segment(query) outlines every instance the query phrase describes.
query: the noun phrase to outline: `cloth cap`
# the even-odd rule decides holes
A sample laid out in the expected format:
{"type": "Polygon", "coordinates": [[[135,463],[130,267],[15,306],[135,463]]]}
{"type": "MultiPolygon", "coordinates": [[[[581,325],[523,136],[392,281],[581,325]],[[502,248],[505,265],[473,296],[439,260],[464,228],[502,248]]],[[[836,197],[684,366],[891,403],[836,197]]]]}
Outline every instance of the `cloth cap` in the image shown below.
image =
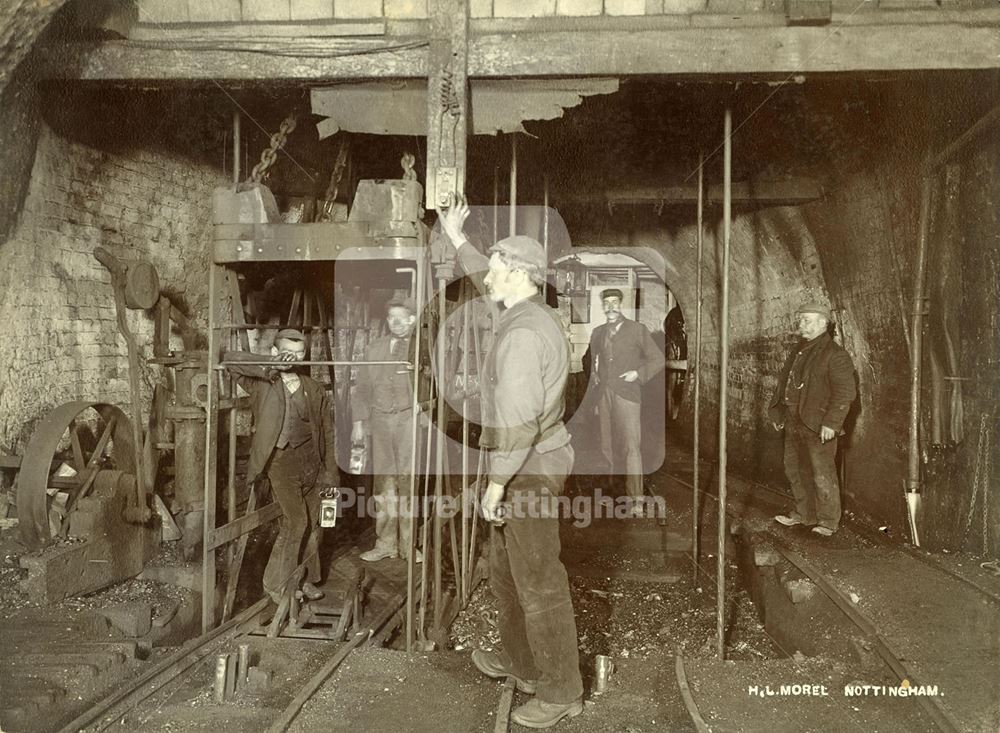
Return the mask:
{"type": "Polygon", "coordinates": [[[386,304],[386,313],[393,307],[401,307],[407,309],[411,314],[416,315],[416,307],[414,301],[409,298],[393,298],[386,304]]]}
{"type": "Polygon", "coordinates": [[[523,262],[536,267],[543,273],[547,270],[547,262],[544,249],[538,241],[525,235],[514,235],[500,240],[489,249],[490,252],[503,252],[523,262]]]}
{"type": "Polygon", "coordinates": [[[304,341],[306,340],[304,335],[300,330],[291,328],[286,328],[278,331],[278,332],[275,338],[275,343],[279,340],[304,341]]]}
{"type": "Polygon", "coordinates": [[[796,314],[811,313],[819,314],[824,317],[827,321],[831,321],[831,313],[829,307],[819,302],[808,302],[799,307],[796,314]]]}
{"type": "Polygon", "coordinates": [[[616,288],[609,288],[604,290],[603,290],[600,297],[602,301],[607,298],[612,297],[616,297],[620,299],[618,300],[623,300],[623,293],[620,289],[616,288]]]}

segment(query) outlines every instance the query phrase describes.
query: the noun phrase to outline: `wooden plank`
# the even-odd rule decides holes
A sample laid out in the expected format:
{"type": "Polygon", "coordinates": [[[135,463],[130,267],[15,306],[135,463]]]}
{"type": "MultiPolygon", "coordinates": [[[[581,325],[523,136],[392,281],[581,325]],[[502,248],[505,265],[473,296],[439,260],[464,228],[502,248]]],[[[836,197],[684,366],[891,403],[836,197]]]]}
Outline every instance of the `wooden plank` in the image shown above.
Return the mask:
{"type": "Polygon", "coordinates": [[[466,147],[469,130],[468,96],[469,15],[467,5],[469,0],[430,0],[428,9],[429,19],[430,48],[428,53],[427,138],[426,207],[430,211],[447,206],[452,197],[464,192],[466,169],[466,147]]]}
{"type": "Polygon", "coordinates": [[[341,20],[320,22],[255,22],[217,23],[208,27],[198,24],[137,24],[129,30],[128,39],[134,41],[183,43],[188,42],[214,42],[220,40],[258,40],[264,38],[309,38],[383,36],[386,31],[386,22],[371,20],[349,22],[341,20]]]}
{"type": "MultiPolygon", "coordinates": [[[[468,68],[469,78],[651,74],[672,75],[726,74],[753,75],[829,72],[996,68],[1000,51],[1000,10],[991,9],[974,11],[937,11],[914,21],[910,13],[866,13],[849,21],[834,14],[835,36],[822,27],[714,27],[711,33],[693,26],[647,30],[608,30],[596,25],[588,30],[551,30],[517,33],[485,33],[469,39],[468,68]]],[[[45,45],[38,54],[42,78],[133,81],[178,80],[304,80],[426,78],[429,68],[426,37],[383,39],[339,39],[320,44],[305,37],[223,48],[142,45],[123,41],[45,45]]]]}
{"type": "Polygon", "coordinates": [[[209,546],[213,549],[219,547],[240,537],[260,526],[278,517],[281,513],[281,508],[275,501],[261,508],[246,514],[232,522],[212,530],[209,535],[209,546]]]}

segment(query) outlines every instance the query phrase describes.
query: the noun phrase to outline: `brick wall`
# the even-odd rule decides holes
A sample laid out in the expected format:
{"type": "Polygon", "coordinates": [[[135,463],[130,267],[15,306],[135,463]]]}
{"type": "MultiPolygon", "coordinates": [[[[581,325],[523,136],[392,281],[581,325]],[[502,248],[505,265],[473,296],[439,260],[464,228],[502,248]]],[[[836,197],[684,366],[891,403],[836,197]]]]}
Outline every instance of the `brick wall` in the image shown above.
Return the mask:
{"type": "MultiPolygon", "coordinates": [[[[98,244],[123,258],[146,258],[156,265],[163,289],[178,295],[198,320],[204,322],[207,254],[211,236],[211,190],[222,182],[218,170],[153,148],[104,151],[65,139],[43,125],[26,197],[15,229],[0,246],[0,320],[5,326],[0,344],[0,448],[20,454],[36,420],[57,404],[79,399],[103,399],[123,405],[128,403],[128,361],[124,340],[119,336],[109,275],[91,254],[98,244]]],[[[129,311],[130,323],[145,357],[151,355],[152,322],[145,313],[129,311]]],[[[148,396],[155,373],[147,369],[142,384],[148,396]]]]}
{"type": "MultiPolygon", "coordinates": [[[[758,113],[759,125],[738,138],[737,164],[764,150],[764,160],[807,141],[811,152],[788,162],[790,174],[813,176],[824,183],[824,198],[799,207],[766,207],[734,214],[730,279],[730,355],[728,381],[728,456],[731,469],[749,478],[783,486],[782,436],[767,425],[764,410],[789,347],[794,343],[792,314],[803,301],[818,298],[833,304],[840,339],[855,361],[860,393],[843,446],[845,507],[901,539],[909,538],[904,490],[909,412],[908,335],[917,237],[920,167],[926,149],[941,149],[989,107],[982,84],[923,81],[863,88],[821,87],[791,103],[776,99],[758,113]]],[[[928,271],[931,314],[950,308],[952,339],[962,386],[961,441],[930,444],[930,366],[925,358],[922,463],[925,478],[923,540],[926,546],[982,551],[982,526],[986,525],[991,552],[1000,541],[996,510],[983,521],[983,494],[994,508],[1000,500],[996,455],[997,366],[1000,361],[1000,219],[998,215],[1000,146],[988,135],[952,165],[938,198],[928,271]],[[977,455],[987,440],[992,441],[992,456],[977,455]]],[[[650,212],[613,216],[594,231],[578,231],[565,213],[575,245],[655,247],[667,262],[667,283],[684,312],[693,353],[696,233],[689,218],[659,223],[650,212]]],[[[717,206],[706,214],[704,334],[702,357],[702,442],[706,459],[715,460],[719,382],[719,256],[722,231],[717,206]]],[[[689,395],[673,435],[689,439],[693,414],[689,395]]],[[[928,348],[940,338],[937,314],[928,319],[925,332],[928,348]]]]}

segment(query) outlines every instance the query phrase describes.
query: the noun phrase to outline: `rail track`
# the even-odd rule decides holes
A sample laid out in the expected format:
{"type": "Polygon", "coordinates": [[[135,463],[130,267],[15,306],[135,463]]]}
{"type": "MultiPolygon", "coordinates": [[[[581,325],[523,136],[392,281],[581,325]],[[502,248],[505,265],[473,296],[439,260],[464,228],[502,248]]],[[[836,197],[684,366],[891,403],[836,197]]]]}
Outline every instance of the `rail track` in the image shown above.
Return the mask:
{"type": "MultiPolygon", "coordinates": [[[[870,643],[872,648],[901,684],[917,684],[920,676],[886,638],[878,630],[874,622],[861,611],[854,603],[832,584],[826,575],[799,553],[793,550],[781,536],[772,534],[777,551],[784,559],[812,581],[853,626],[857,628],[870,643]]],[[[879,533],[864,526],[851,518],[845,517],[846,523],[852,532],[876,544],[887,545],[906,554],[932,569],[960,582],[991,603],[1000,604],[1000,597],[969,578],[955,572],[915,548],[889,541],[879,533]]],[[[958,733],[965,728],[935,696],[917,696],[916,700],[938,730],[944,733],[958,733]]],[[[710,731],[689,688],[682,657],[678,649],[676,665],[676,675],[678,686],[694,725],[699,732],[710,731]]],[[[762,490],[787,503],[788,496],[768,486],[754,483],[754,490],[762,490]]],[[[693,484],[672,475],[672,480],[693,490],[693,484]]],[[[718,495],[700,488],[699,493],[718,502],[718,495]]],[[[726,507],[727,516],[735,520],[741,519],[731,508],[726,507]]]]}

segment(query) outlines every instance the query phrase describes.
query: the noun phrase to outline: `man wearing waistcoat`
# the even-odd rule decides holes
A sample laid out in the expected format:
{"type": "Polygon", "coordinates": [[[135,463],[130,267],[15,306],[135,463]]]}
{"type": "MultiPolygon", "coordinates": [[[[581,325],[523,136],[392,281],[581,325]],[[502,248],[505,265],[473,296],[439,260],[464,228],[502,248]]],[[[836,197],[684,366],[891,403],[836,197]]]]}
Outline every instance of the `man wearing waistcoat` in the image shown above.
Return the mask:
{"type": "MultiPolygon", "coordinates": [[[[274,498],[282,509],[278,534],[263,575],[263,588],[277,604],[299,564],[305,562],[305,577],[301,593],[312,601],[324,595],[315,585],[322,579],[318,552],[320,499],[318,485],[335,485],[337,476],[332,409],[324,387],[310,377],[293,371],[293,363],[304,359],[306,348],[304,335],[296,329],[281,329],[270,351],[275,364],[269,366],[229,364],[227,368],[238,377],[238,382],[250,395],[254,424],[247,475],[247,481],[252,482],[265,475],[269,478],[274,498]]],[[[261,355],[244,352],[227,352],[225,362],[262,361],[261,355]]]]}
{"type": "Polygon", "coordinates": [[[797,310],[799,342],[787,359],[780,375],[775,396],[769,408],[768,416],[775,430],[785,430],[784,466],[795,500],[795,510],[789,514],[776,516],[774,520],[786,526],[807,525],[818,535],[829,536],[837,531],[841,515],[840,491],[835,462],[838,436],[844,434],[843,423],[856,396],[854,369],[851,357],[829,334],[830,310],[820,303],[808,303],[797,310]]]}
{"type": "Polygon", "coordinates": [[[499,609],[498,626],[504,649],[498,653],[476,650],[471,658],[481,672],[493,678],[513,677],[518,690],[535,696],[510,714],[513,721],[530,728],[546,728],[583,711],[576,629],[566,570],[561,562],[558,517],[552,506],[572,468],[573,450],[563,422],[564,394],[569,371],[569,347],[559,316],[546,305],[540,290],[544,286],[548,264],[541,244],[527,236],[514,235],[492,245],[488,261],[466,238],[463,228],[470,209],[461,199],[441,219],[444,231],[455,248],[463,270],[497,303],[503,305],[494,342],[485,358],[482,375],[483,429],[479,447],[491,451],[489,483],[482,499],[482,514],[491,525],[490,554],[491,584],[499,609]],[[481,283],[477,280],[483,270],[489,270],[481,283]]]}
{"type": "MultiPolygon", "coordinates": [[[[610,471],[617,474],[615,456],[624,458],[625,487],[627,495],[635,501],[643,496],[643,463],[641,451],[641,387],[665,367],[664,353],[656,346],[646,326],[624,316],[621,312],[623,292],[616,288],[608,288],[600,294],[606,322],[592,331],[589,348],[594,383],[597,393],[597,408],[599,420],[601,452],[610,471]]],[[[637,500],[632,507],[633,515],[642,515],[642,503],[637,500]]]]}
{"type": "MultiPolygon", "coordinates": [[[[400,556],[407,557],[410,545],[409,516],[403,509],[408,506],[413,450],[413,373],[404,363],[358,366],[357,386],[352,405],[352,443],[363,443],[366,434],[371,434],[373,490],[376,503],[376,545],[359,556],[369,562],[400,556]]],[[[390,333],[371,342],[365,353],[364,361],[405,362],[410,359],[411,336],[416,322],[416,309],[411,301],[393,299],[387,306],[387,322],[390,333]]],[[[414,555],[415,563],[423,560],[417,549],[414,555]]]]}

